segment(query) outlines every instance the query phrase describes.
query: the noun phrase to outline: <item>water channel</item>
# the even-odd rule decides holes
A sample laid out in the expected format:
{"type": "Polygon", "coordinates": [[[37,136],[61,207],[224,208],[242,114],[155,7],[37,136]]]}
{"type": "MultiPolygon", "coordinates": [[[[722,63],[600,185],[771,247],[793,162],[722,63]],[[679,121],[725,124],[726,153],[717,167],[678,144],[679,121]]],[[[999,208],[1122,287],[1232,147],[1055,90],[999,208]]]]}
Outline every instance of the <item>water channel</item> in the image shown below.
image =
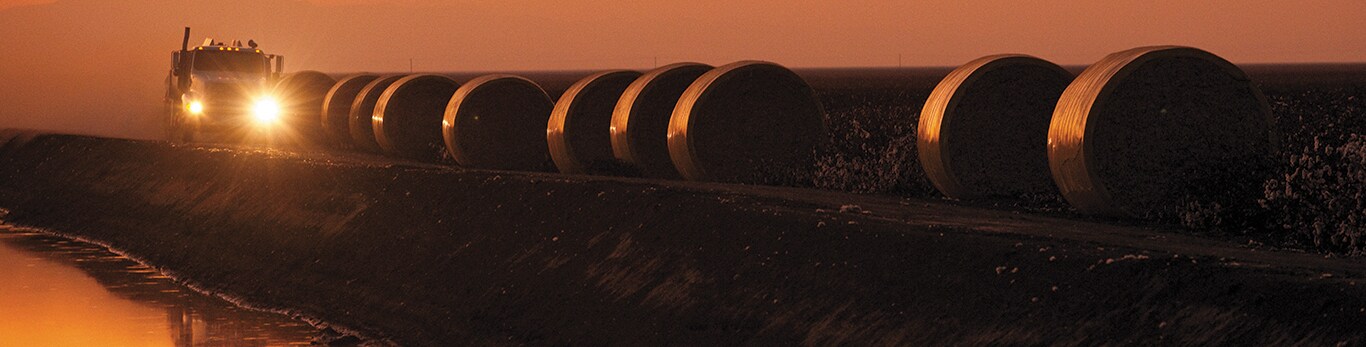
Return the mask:
{"type": "Polygon", "coordinates": [[[316,344],[326,335],[307,323],[281,315],[243,309],[219,298],[202,295],[174,282],[157,271],[96,245],[0,225],[0,346],[284,346],[316,344]]]}

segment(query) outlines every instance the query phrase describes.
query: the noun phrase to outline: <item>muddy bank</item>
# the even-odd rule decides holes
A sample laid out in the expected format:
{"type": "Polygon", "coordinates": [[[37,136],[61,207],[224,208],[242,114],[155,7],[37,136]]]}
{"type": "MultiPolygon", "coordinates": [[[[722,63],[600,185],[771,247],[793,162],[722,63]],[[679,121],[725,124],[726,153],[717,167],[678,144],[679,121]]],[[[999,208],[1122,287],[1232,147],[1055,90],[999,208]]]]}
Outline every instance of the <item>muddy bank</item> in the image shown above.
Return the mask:
{"type": "Polygon", "coordinates": [[[926,200],[879,197],[811,190],[461,170],[366,156],[166,144],[69,136],[45,136],[0,154],[0,207],[9,211],[5,222],[60,231],[103,242],[209,289],[233,295],[253,304],[291,310],[407,345],[469,344],[772,345],[817,344],[1038,344],[1091,345],[1101,343],[1269,344],[1366,342],[1359,323],[1366,317],[1365,263],[1271,250],[1150,230],[957,206],[926,200]]]}

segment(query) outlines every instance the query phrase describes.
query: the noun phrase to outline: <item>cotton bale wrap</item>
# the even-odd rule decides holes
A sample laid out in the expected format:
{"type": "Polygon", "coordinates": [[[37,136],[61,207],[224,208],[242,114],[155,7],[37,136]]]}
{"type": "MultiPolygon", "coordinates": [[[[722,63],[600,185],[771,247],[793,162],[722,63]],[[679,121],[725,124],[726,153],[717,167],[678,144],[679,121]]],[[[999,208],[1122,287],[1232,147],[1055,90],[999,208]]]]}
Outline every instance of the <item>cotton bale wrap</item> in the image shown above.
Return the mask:
{"type": "Polygon", "coordinates": [[[1271,162],[1275,143],[1270,112],[1264,96],[1238,67],[1208,52],[1189,47],[1161,46],[1138,48],[1111,54],[1083,71],[1060,98],[1049,129],[1049,161],[1054,180],[1068,202],[1084,213],[1143,218],[1171,218],[1186,203],[1246,204],[1253,199],[1271,162]]]}
{"type": "Polygon", "coordinates": [[[611,119],[618,100],[629,85],[642,74],[634,71],[615,70],[597,73],[581,79],[564,92],[553,108],[547,127],[547,142],[553,161],[560,172],[570,174],[588,174],[615,163],[611,145],[610,134],[611,119]]]}
{"type": "Polygon", "coordinates": [[[1021,55],[993,55],[974,60],[952,71],[930,94],[919,118],[917,149],[920,162],[932,184],[945,196],[958,199],[970,199],[990,196],[1017,198],[1027,195],[1056,194],[1048,167],[1047,140],[1050,122],[1056,102],[1072,78],[1072,74],[1055,64],[1033,57],[1021,55]]]}
{"type": "Polygon", "coordinates": [[[553,169],[548,148],[545,127],[549,120],[554,103],[543,89],[534,82],[518,76],[494,74],[482,76],[469,81],[456,90],[446,107],[442,125],[442,133],[445,145],[451,156],[459,165],[472,168],[526,171],[547,171],[553,169]]]}
{"type": "Polygon", "coordinates": [[[665,66],[649,71],[631,83],[621,96],[612,115],[610,131],[613,154],[616,158],[637,168],[646,177],[675,179],[680,177],[670,158],[667,140],[668,125],[681,94],[699,77],[714,68],[708,65],[692,63],[678,63],[665,66]]]}
{"type": "Polygon", "coordinates": [[[365,85],[357,95],[351,106],[348,117],[348,130],[353,146],[358,149],[371,152],[381,152],[373,127],[373,116],[377,103],[386,89],[395,82],[405,76],[399,75],[392,75],[378,78],[365,85]]]}
{"type": "Polygon", "coordinates": [[[394,156],[427,161],[440,161],[447,157],[443,140],[441,123],[447,106],[453,94],[459,87],[459,83],[445,76],[421,74],[407,76],[391,84],[382,94],[376,105],[372,119],[377,142],[384,152],[394,156]]]}
{"type": "Polygon", "coordinates": [[[672,114],[667,139],[671,158],[682,177],[689,180],[747,183],[791,183],[810,171],[814,164],[814,148],[826,136],[822,107],[809,85],[792,71],[774,63],[755,61],[743,61],[719,67],[704,74],[691,84],[681,97],[672,114]]]}
{"type": "Polygon", "coordinates": [[[324,97],[320,114],[323,133],[327,136],[331,143],[338,147],[351,148],[351,139],[349,129],[349,119],[351,107],[359,93],[367,85],[381,76],[366,74],[358,74],[345,77],[334,84],[324,97]]]}

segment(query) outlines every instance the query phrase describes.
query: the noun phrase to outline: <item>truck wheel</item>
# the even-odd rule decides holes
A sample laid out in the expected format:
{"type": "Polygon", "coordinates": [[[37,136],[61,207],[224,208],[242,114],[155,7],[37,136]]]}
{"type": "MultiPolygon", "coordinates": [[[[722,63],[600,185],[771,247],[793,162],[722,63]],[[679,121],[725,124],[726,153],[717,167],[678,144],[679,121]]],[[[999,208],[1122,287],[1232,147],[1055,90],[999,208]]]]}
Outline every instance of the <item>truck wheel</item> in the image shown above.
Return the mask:
{"type": "Polygon", "coordinates": [[[179,143],[181,140],[179,129],[179,116],[178,107],[168,103],[165,105],[163,115],[163,131],[167,141],[173,143],[179,143]]]}
{"type": "Polygon", "coordinates": [[[179,133],[181,143],[193,143],[199,141],[198,131],[194,128],[183,123],[179,128],[180,135],[179,133]]]}
{"type": "Polygon", "coordinates": [[[171,119],[171,142],[176,143],[191,143],[196,141],[196,129],[185,121],[183,114],[179,112],[173,112],[171,119]]]}

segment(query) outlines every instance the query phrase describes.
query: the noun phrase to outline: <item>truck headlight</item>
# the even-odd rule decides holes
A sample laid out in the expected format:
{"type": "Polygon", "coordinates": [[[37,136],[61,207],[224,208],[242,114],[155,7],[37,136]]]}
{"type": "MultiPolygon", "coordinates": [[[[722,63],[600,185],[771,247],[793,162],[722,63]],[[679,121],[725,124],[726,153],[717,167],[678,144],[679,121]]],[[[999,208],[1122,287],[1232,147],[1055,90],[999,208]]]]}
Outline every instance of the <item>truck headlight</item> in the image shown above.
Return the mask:
{"type": "Polygon", "coordinates": [[[279,119],[281,111],[279,103],[273,97],[263,97],[263,98],[256,100],[251,111],[256,122],[263,125],[275,123],[279,119]]]}
{"type": "Polygon", "coordinates": [[[204,110],[204,106],[203,102],[198,100],[194,100],[189,103],[186,107],[188,112],[193,115],[199,115],[203,114],[204,110]]]}

